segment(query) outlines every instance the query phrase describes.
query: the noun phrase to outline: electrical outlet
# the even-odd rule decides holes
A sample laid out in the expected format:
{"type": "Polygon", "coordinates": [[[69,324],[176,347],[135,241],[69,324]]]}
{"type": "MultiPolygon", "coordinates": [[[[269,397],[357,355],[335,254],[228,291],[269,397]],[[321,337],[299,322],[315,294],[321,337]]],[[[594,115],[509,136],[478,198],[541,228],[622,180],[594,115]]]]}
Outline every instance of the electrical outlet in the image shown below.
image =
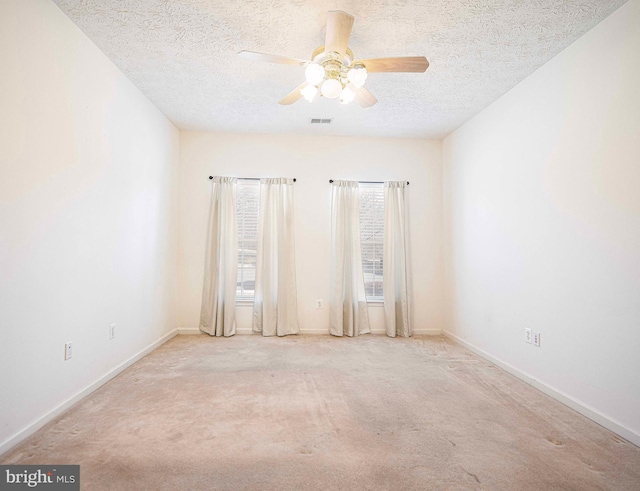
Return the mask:
{"type": "Polygon", "coordinates": [[[69,343],[65,343],[65,360],[68,360],[72,358],[72,342],[67,342],[69,343]]]}
{"type": "Polygon", "coordinates": [[[109,339],[111,339],[115,338],[116,332],[116,323],[111,323],[109,327],[109,339]]]}
{"type": "Polygon", "coordinates": [[[540,334],[541,333],[533,331],[533,343],[536,347],[540,347],[540,334]]]}
{"type": "Polygon", "coordinates": [[[532,343],[532,339],[533,337],[531,328],[525,328],[525,341],[530,344],[532,343]]]}
{"type": "Polygon", "coordinates": [[[321,299],[317,299],[316,302],[316,308],[318,309],[322,309],[323,307],[323,300],[321,299]]]}

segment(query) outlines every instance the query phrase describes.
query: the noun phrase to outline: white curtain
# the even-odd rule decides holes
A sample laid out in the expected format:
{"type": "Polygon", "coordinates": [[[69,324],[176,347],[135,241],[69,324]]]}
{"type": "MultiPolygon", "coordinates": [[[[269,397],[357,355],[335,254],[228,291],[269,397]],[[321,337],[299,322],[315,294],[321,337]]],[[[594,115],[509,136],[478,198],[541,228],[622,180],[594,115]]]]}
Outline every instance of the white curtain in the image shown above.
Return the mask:
{"type": "Polygon", "coordinates": [[[330,322],[330,334],[337,336],[356,336],[360,334],[370,333],[370,327],[362,268],[360,229],[360,215],[358,182],[352,181],[341,181],[337,180],[332,183],[331,200],[331,267],[330,322]]]}
{"type": "Polygon", "coordinates": [[[384,182],[384,205],[385,211],[384,234],[384,260],[384,267],[383,288],[386,330],[388,336],[393,337],[397,335],[407,337],[412,335],[412,328],[410,320],[409,290],[408,243],[408,219],[406,194],[407,188],[406,180],[398,182],[384,182]]]}
{"type": "Polygon", "coordinates": [[[260,188],[260,204],[253,322],[253,330],[267,336],[281,336],[299,333],[297,314],[297,298],[295,268],[293,179],[276,178],[274,179],[261,179],[260,188]]]}
{"type": "Polygon", "coordinates": [[[238,248],[236,214],[236,178],[224,177],[214,177],[209,218],[205,257],[205,268],[200,321],[200,330],[214,336],[231,336],[235,334],[235,308],[237,273],[238,248]]]}

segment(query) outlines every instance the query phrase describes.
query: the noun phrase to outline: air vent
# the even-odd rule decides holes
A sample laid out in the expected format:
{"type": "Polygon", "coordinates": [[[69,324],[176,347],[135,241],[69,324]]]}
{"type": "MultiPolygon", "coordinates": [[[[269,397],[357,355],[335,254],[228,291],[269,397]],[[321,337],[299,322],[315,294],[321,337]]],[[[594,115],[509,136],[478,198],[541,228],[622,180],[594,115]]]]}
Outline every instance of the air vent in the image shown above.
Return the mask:
{"type": "Polygon", "coordinates": [[[312,124],[331,124],[332,120],[333,119],[331,119],[312,118],[310,120],[311,125],[312,124]]]}

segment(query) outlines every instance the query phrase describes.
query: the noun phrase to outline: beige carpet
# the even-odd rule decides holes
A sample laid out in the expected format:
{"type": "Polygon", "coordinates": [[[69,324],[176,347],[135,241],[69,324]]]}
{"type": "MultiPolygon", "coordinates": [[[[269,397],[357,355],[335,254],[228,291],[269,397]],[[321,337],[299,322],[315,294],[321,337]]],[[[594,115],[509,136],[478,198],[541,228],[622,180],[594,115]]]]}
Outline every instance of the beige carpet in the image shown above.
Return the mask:
{"type": "Polygon", "coordinates": [[[80,464],[82,490],[189,490],[432,489],[543,490],[640,489],[640,449],[442,337],[391,338],[368,335],[353,339],[312,336],[269,338],[247,335],[224,339],[201,336],[177,336],[1,458],[2,464],[80,464]]]}

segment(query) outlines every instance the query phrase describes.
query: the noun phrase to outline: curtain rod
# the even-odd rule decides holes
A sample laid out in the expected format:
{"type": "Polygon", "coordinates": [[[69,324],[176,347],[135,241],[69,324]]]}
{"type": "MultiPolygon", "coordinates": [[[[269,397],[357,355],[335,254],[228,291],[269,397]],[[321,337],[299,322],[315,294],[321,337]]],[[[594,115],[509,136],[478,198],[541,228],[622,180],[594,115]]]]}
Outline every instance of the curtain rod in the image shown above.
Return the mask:
{"type": "MultiPolygon", "coordinates": [[[[261,178],[238,178],[236,179],[251,180],[261,180],[261,178]]],[[[295,178],[293,178],[293,181],[295,182],[298,180],[295,178]]],[[[214,176],[209,176],[210,181],[214,176]]]]}
{"type": "MultiPolygon", "coordinates": [[[[384,184],[384,182],[382,181],[358,181],[358,183],[371,184],[384,184]]],[[[335,181],[331,179],[330,178],[329,183],[333,183],[335,181]]],[[[410,184],[408,180],[407,183],[408,186],[410,184]]]]}

